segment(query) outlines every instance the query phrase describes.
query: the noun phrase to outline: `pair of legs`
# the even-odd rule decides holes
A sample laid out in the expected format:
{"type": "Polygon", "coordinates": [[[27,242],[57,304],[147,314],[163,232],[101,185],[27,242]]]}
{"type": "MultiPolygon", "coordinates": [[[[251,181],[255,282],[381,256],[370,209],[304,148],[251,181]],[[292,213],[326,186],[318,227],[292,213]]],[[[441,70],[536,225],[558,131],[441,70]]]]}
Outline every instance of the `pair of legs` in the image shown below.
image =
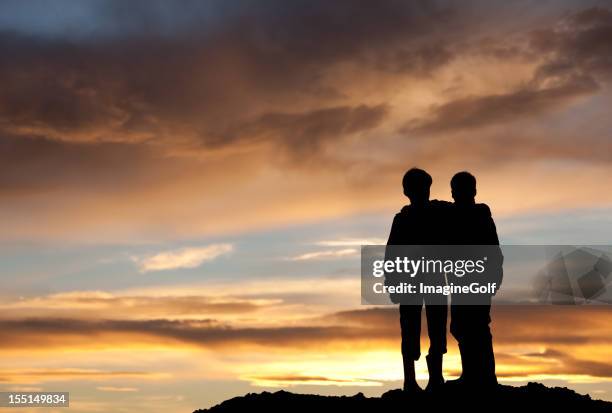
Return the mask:
{"type": "Polygon", "coordinates": [[[495,372],[495,363],[491,333],[489,325],[491,321],[490,314],[491,306],[489,302],[478,305],[463,304],[459,303],[451,305],[451,320],[450,331],[457,341],[461,355],[462,367],[462,374],[457,383],[479,386],[493,386],[497,384],[497,380],[495,372]]]}
{"type": "Polygon", "coordinates": [[[404,370],[404,390],[411,391],[419,389],[415,376],[414,362],[420,358],[421,315],[423,304],[425,307],[428,333],[430,344],[427,361],[430,378],[427,389],[432,389],[443,384],[442,369],[442,359],[447,350],[446,329],[448,306],[445,296],[416,296],[410,304],[400,304],[401,346],[404,370]]]}

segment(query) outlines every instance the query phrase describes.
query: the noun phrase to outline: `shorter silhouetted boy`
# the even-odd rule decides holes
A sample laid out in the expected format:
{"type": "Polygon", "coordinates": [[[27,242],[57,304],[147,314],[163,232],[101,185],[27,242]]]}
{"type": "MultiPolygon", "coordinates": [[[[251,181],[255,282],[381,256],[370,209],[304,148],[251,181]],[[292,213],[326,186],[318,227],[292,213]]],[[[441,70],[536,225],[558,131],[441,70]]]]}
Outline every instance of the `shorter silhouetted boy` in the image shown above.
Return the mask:
{"type": "MultiPolygon", "coordinates": [[[[473,304],[474,297],[466,297],[458,294],[451,297],[451,320],[450,331],[458,342],[462,364],[462,374],[460,378],[449,382],[449,384],[461,384],[480,388],[497,385],[491,330],[489,326],[490,322],[491,296],[478,297],[479,304],[473,304]]],[[[450,221],[450,238],[453,244],[460,245],[499,245],[495,224],[492,218],[490,208],[485,204],[479,204],[475,202],[476,190],[476,178],[468,172],[459,172],[451,180],[452,196],[455,202],[452,211],[452,217],[450,221]]],[[[496,282],[498,289],[503,276],[502,267],[503,258],[499,248],[489,249],[491,253],[489,260],[490,271],[487,277],[489,281],[496,282]]]]}

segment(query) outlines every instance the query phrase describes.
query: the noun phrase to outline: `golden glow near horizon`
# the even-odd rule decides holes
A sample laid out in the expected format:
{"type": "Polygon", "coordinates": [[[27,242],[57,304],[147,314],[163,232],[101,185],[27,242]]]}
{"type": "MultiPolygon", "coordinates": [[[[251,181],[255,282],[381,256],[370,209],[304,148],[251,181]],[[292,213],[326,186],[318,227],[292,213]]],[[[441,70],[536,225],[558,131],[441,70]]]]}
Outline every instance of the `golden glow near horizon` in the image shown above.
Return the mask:
{"type": "MultiPolygon", "coordinates": [[[[218,313],[217,322],[191,318],[194,313],[164,321],[151,319],[151,315],[170,311],[167,304],[186,297],[192,302],[211,302],[210,298],[193,296],[157,296],[153,290],[151,295],[140,294],[136,300],[132,295],[74,292],[55,296],[34,298],[20,304],[17,309],[36,308],[40,312],[34,317],[28,311],[20,322],[16,312],[2,322],[1,361],[0,377],[7,386],[49,386],[56,382],[91,381],[98,387],[121,389],[134,382],[147,383],[181,379],[234,380],[243,381],[257,387],[276,388],[302,386],[370,387],[383,388],[402,379],[396,311],[395,307],[357,308],[353,310],[307,314],[298,306],[289,306],[281,299],[259,303],[242,311],[242,320],[235,320],[232,311],[218,313]],[[53,317],[53,312],[64,299],[69,307],[72,299],[86,303],[89,310],[98,309],[108,315],[108,300],[121,311],[126,311],[118,297],[123,297],[131,309],[127,317],[93,317],[76,310],[70,319],[53,317]],[[51,310],[48,319],[41,315],[51,310]],[[265,317],[256,315],[263,310],[265,317]]],[[[605,328],[612,320],[612,312],[606,307],[496,307],[494,319],[498,375],[503,382],[524,382],[532,380],[554,380],[574,384],[601,384],[610,382],[608,359],[611,340],[605,328]],[[578,325],[582,328],[566,332],[566,325],[578,325]]],[[[452,343],[451,350],[445,358],[445,374],[452,378],[460,373],[460,360],[452,343]]],[[[276,284],[289,296],[297,289],[288,282],[276,284]]],[[[417,376],[421,380],[428,378],[423,360],[418,363],[417,376]]],[[[339,295],[335,300],[345,302],[339,295]]],[[[309,281],[315,286],[318,280],[309,281]]]]}

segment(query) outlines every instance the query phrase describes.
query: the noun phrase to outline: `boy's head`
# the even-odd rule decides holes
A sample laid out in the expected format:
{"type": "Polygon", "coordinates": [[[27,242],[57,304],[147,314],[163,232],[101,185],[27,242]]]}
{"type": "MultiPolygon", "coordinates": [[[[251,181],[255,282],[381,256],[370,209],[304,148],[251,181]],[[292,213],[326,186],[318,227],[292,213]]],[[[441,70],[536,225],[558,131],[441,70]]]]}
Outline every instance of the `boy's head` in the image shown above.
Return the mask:
{"type": "Polygon", "coordinates": [[[454,175],[451,181],[452,196],[456,203],[473,203],[475,199],[476,193],[476,179],[473,175],[466,171],[462,171],[454,175]]]}
{"type": "Polygon", "coordinates": [[[412,168],[405,173],[402,181],[404,193],[410,200],[412,204],[421,204],[426,203],[429,199],[432,180],[431,176],[424,170],[416,168],[412,168]]]}

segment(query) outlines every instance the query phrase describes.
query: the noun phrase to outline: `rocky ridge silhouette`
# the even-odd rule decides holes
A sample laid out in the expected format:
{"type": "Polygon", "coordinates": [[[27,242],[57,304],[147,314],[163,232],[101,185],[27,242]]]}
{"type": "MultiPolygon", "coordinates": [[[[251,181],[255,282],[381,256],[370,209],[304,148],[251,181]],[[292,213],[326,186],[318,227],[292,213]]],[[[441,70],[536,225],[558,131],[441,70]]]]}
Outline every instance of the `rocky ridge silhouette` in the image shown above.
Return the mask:
{"type": "Polygon", "coordinates": [[[538,383],[529,383],[525,386],[519,387],[500,385],[493,391],[486,393],[445,386],[438,392],[409,395],[399,390],[391,390],[378,397],[366,397],[361,393],[351,396],[326,396],[307,394],[297,394],[285,391],[253,393],[227,400],[211,408],[197,410],[193,413],[243,413],[247,412],[284,413],[307,412],[315,413],[334,412],[412,412],[475,411],[486,411],[490,412],[503,411],[525,412],[538,410],[548,412],[612,412],[612,402],[592,399],[589,395],[581,395],[570,389],[558,387],[550,388],[538,383]]]}

